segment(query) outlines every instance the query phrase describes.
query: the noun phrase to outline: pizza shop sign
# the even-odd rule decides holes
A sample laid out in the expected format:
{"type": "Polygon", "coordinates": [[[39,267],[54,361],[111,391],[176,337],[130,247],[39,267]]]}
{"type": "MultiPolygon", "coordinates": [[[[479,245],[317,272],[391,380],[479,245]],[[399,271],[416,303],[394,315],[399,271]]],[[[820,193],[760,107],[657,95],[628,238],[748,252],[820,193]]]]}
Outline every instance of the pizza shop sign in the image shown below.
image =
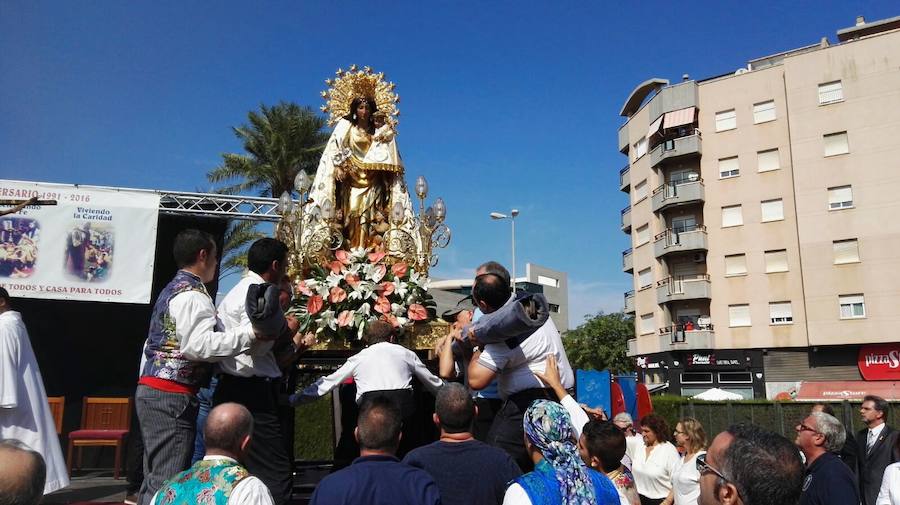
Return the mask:
{"type": "Polygon", "coordinates": [[[860,372],[864,379],[869,380],[900,380],[900,343],[893,343],[889,344],[866,345],[861,347],[858,356],[858,365],[860,372]]]}

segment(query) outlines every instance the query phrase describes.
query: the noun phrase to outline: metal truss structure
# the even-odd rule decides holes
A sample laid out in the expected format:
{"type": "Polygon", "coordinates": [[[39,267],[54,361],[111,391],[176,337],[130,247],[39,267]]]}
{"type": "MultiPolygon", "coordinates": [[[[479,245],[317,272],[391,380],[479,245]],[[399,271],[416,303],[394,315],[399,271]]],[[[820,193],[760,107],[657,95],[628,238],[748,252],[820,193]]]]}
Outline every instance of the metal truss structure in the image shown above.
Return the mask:
{"type": "Polygon", "coordinates": [[[198,193],[157,191],[160,196],[160,212],[167,214],[185,214],[257,221],[278,222],[281,218],[278,208],[278,200],[273,198],[254,197],[198,193]]]}

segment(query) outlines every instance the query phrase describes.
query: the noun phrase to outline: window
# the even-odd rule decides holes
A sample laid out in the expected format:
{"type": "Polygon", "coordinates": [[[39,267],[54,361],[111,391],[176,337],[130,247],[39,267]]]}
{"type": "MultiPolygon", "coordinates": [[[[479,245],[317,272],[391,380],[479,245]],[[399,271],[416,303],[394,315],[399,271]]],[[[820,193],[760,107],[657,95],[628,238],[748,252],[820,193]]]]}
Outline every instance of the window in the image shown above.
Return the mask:
{"type": "Polygon", "coordinates": [[[639,246],[649,242],[650,237],[649,236],[649,224],[646,224],[637,228],[636,233],[636,245],[639,246]]]}
{"type": "Polygon", "coordinates": [[[842,319],[865,318],[865,313],[864,296],[861,294],[856,294],[852,295],[839,295],[840,317],[842,319]]]}
{"type": "Polygon", "coordinates": [[[780,163],[778,148],[757,152],[758,162],[758,172],[765,172],[780,169],[780,163]]]}
{"type": "Polygon", "coordinates": [[[730,383],[745,383],[749,384],[753,382],[752,376],[752,372],[719,372],[718,375],[719,383],[723,384],[730,383]]]}
{"type": "Polygon", "coordinates": [[[641,315],[640,324],[640,328],[641,334],[653,333],[655,330],[654,317],[653,313],[650,313],[641,315]]]}
{"type": "Polygon", "coordinates": [[[634,185],[634,193],[635,203],[640,201],[647,197],[648,193],[647,181],[646,179],[634,185]]]}
{"type": "Polygon", "coordinates": [[[762,201],[761,204],[762,222],[768,222],[782,220],[784,219],[783,203],[782,199],[774,199],[772,200],[762,201]]]}
{"type": "Polygon", "coordinates": [[[727,178],[739,176],[739,161],[737,156],[717,160],[720,174],[720,178],[727,178]]]}
{"type": "Polygon", "coordinates": [[[819,104],[822,105],[843,101],[842,82],[840,81],[835,81],[827,83],[819,84],[818,89],[819,104]]]}
{"type": "Polygon", "coordinates": [[[711,384],[713,381],[713,374],[709,372],[682,372],[681,375],[681,384],[711,384]]]}
{"type": "Polygon", "coordinates": [[[750,312],[750,306],[747,304],[740,304],[736,305],[729,305],[729,327],[738,327],[749,326],[751,325],[750,312]]]}
{"type": "Polygon", "coordinates": [[[757,124],[772,121],[776,119],[776,112],[774,100],[770,100],[765,102],[754,104],[753,108],[754,124],[757,124]]]}
{"type": "Polygon", "coordinates": [[[555,313],[559,313],[560,307],[560,305],[558,304],[549,303],[548,305],[549,307],[549,311],[555,313]]]}
{"type": "Polygon", "coordinates": [[[642,137],[638,142],[634,144],[635,152],[635,160],[640,158],[647,153],[648,142],[646,137],[642,137]]]}
{"type": "Polygon", "coordinates": [[[771,273],[784,272],[788,271],[788,265],[787,261],[786,250],[773,250],[769,251],[765,251],[764,254],[766,273],[771,273]]]}
{"type": "Polygon", "coordinates": [[[824,156],[827,157],[849,153],[849,149],[848,136],[846,131],[823,135],[824,147],[824,156]]]}
{"type": "Polygon", "coordinates": [[[792,324],[793,320],[792,315],[791,303],[789,302],[773,302],[769,303],[770,319],[770,323],[773,325],[777,325],[792,324]]]}
{"type": "Polygon", "coordinates": [[[557,288],[559,287],[559,279],[547,276],[541,275],[537,275],[537,283],[550,287],[557,288]]]}
{"type": "Polygon", "coordinates": [[[853,208],[852,187],[849,185],[845,186],[828,188],[829,210],[838,210],[846,208],[853,208]]]}
{"type": "Polygon", "coordinates": [[[647,267],[646,269],[639,271],[639,289],[643,289],[652,285],[653,280],[652,279],[652,275],[651,268],[647,267]]]}
{"type": "Polygon", "coordinates": [[[716,132],[719,132],[734,129],[736,128],[736,114],[734,109],[718,112],[715,114],[716,132]]]}
{"type": "Polygon", "coordinates": [[[860,262],[858,244],[858,240],[854,238],[854,239],[839,240],[833,242],[834,260],[834,264],[843,264],[860,262]]]}
{"type": "Polygon", "coordinates": [[[739,226],[743,224],[742,215],[742,210],[741,205],[722,207],[722,227],[728,227],[739,226]]]}
{"type": "Polygon", "coordinates": [[[725,256],[725,276],[731,276],[746,275],[747,271],[746,262],[746,254],[736,254],[734,255],[729,255],[725,256]]]}
{"type": "Polygon", "coordinates": [[[699,174],[692,169],[686,169],[682,170],[675,170],[669,173],[669,179],[670,184],[674,185],[696,181],[700,179],[699,174]]]}

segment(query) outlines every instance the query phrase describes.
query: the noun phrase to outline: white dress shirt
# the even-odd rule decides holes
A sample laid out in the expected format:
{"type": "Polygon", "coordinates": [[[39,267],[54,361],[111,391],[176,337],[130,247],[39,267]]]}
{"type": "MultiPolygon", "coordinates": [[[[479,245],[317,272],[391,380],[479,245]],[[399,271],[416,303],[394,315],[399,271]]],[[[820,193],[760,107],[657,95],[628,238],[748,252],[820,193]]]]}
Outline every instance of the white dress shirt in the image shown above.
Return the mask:
{"type": "Polygon", "coordinates": [[[587,414],[578,402],[570,395],[566,395],[559,401],[569,414],[575,433],[576,439],[580,438],[584,427],[590,420],[587,414]]]}
{"type": "Polygon", "coordinates": [[[696,459],[699,454],[705,454],[707,451],[700,451],[687,459],[682,458],[678,461],[672,474],[673,496],[675,505],[697,505],[699,498],[700,491],[699,482],[700,474],[696,467],[696,459]]]}
{"type": "MultiPolygon", "coordinates": [[[[226,374],[242,377],[249,377],[256,376],[272,378],[278,378],[282,375],[272,350],[275,341],[260,341],[253,346],[248,353],[238,355],[224,360],[219,363],[220,370],[226,374]]],[[[252,325],[246,311],[246,299],[248,288],[252,285],[260,284],[267,282],[254,272],[248,271],[246,275],[227,293],[218,306],[218,316],[226,330],[235,329],[252,332],[252,325]]]]}
{"type": "Polygon", "coordinates": [[[883,475],[880,491],[876,500],[876,505],[900,505],[900,461],[887,466],[883,475]]]}
{"type": "Polygon", "coordinates": [[[534,372],[544,373],[546,357],[551,354],[556,356],[562,384],[565,389],[571,389],[574,385],[574,375],[561,341],[560,334],[551,318],[547,322],[513,349],[509,348],[506,343],[487,344],[478,359],[478,363],[498,374],[499,380],[499,391],[501,398],[506,399],[510,395],[527,389],[547,387],[534,375],[534,372]]]}
{"type": "Polygon", "coordinates": [[[374,391],[412,389],[412,377],[416,376],[430,392],[436,392],[439,387],[443,385],[443,381],[431,373],[414,352],[400,345],[386,342],[381,342],[369,346],[350,358],[335,372],[325,377],[321,377],[302,391],[299,396],[300,402],[311,401],[326,394],[352,375],[357,386],[356,401],[358,402],[363,394],[374,391]]]}
{"type": "Polygon", "coordinates": [[[886,425],[885,423],[882,423],[877,426],[868,430],[867,433],[866,449],[867,451],[877,442],[878,438],[886,425]]]}
{"type": "Polygon", "coordinates": [[[191,290],[177,294],[169,301],[168,312],[175,325],[175,333],[180,343],[180,350],[184,358],[194,361],[217,362],[241,352],[249,350],[256,338],[251,328],[230,328],[223,330],[217,318],[215,308],[208,293],[191,290]]]}
{"type": "MultiPolygon", "coordinates": [[[[269,490],[261,480],[254,476],[248,476],[237,483],[232,489],[227,502],[228,505],[274,505],[274,500],[269,490]]],[[[226,456],[216,455],[211,456],[205,456],[202,460],[223,460],[231,462],[237,461],[226,456]]],[[[154,495],[151,505],[155,505],[159,495],[159,491],[154,495]]]]}

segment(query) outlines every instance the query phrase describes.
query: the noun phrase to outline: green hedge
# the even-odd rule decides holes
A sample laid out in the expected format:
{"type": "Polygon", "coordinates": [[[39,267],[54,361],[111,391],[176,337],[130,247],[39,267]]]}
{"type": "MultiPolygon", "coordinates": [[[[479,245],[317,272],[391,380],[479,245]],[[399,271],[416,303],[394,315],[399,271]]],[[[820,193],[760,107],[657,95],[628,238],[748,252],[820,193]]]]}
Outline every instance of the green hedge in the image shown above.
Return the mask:
{"type": "Polygon", "coordinates": [[[334,446],[333,431],[332,396],[331,392],[314,402],[296,407],[295,424],[294,455],[296,459],[306,461],[332,460],[334,446]]]}

